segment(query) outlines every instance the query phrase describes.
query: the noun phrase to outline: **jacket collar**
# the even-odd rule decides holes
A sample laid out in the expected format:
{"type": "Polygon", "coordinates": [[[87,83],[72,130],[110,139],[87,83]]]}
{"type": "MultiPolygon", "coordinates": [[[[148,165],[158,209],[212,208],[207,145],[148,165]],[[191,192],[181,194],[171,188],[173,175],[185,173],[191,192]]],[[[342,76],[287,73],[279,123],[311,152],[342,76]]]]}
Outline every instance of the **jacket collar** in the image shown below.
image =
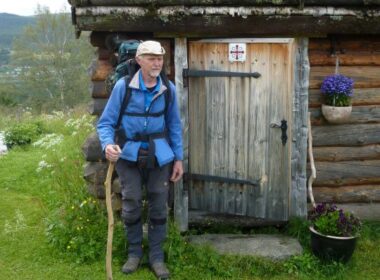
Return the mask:
{"type": "MultiPolygon", "coordinates": [[[[141,90],[140,87],[140,75],[141,69],[139,69],[135,74],[132,79],[130,83],[129,82],[129,87],[132,88],[136,89],[141,90]]],[[[161,84],[160,88],[157,94],[158,95],[162,94],[167,88],[162,82],[162,79],[159,79],[159,81],[161,84]]]]}

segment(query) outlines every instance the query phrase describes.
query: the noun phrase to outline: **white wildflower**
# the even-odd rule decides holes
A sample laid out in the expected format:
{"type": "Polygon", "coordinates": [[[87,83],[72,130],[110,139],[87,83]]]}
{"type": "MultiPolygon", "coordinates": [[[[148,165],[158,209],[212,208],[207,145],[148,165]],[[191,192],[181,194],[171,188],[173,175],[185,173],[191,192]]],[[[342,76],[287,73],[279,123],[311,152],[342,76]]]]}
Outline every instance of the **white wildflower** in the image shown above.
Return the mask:
{"type": "Polygon", "coordinates": [[[44,169],[51,168],[52,166],[52,165],[48,163],[44,160],[40,161],[38,164],[38,168],[37,166],[36,172],[40,172],[44,169]]]}
{"type": "Polygon", "coordinates": [[[33,143],[33,146],[42,148],[49,149],[53,146],[54,146],[62,142],[64,138],[64,136],[60,134],[56,134],[52,133],[53,134],[48,134],[43,137],[39,140],[33,143]]]}

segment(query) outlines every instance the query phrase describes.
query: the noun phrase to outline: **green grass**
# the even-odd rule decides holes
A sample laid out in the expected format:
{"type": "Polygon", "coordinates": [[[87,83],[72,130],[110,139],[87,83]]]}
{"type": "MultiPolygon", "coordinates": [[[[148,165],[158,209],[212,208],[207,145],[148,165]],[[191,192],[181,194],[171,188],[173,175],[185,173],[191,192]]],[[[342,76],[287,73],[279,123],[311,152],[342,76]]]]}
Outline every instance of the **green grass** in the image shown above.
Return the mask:
{"type": "MultiPolygon", "coordinates": [[[[65,119],[56,119],[49,121],[44,120],[47,131],[65,135],[65,141],[49,150],[32,146],[12,149],[7,155],[0,158],[0,280],[37,279],[105,279],[105,271],[104,252],[95,260],[79,263],[74,254],[64,250],[59,250],[48,244],[46,235],[47,219],[61,205],[70,200],[70,196],[82,196],[85,191],[84,182],[82,178],[83,168],[83,161],[80,147],[89,131],[72,135],[72,129],[64,126],[65,119]],[[38,163],[43,159],[52,163],[53,167],[37,172],[38,163]]],[[[172,279],[190,280],[197,279],[331,279],[379,279],[380,271],[380,222],[366,222],[356,251],[351,261],[345,265],[337,263],[323,264],[310,254],[308,233],[305,223],[294,219],[286,229],[267,228],[251,232],[289,234],[297,237],[305,249],[304,253],[285,262],[276,262],[250,257],[220,256],[208,247],[193,247],[171,226],[166,248],[169,267],[173,274],[172,279]]],[[[125,245],[122,231],[118,230],[115,233],[115,241],[113,265],[114,279],[155,279],[146,264],[134,275],[126,276],[119,271],[125,259],[125,245]]],[[[97,231],[104,235],[104,251],[107,229],[100,222],[97,231]]],[[[223,227],[209,230],[224,231],[223,227]]],[[[233,232],[240,231],[235,229],[227,229],[233,232]]]]}

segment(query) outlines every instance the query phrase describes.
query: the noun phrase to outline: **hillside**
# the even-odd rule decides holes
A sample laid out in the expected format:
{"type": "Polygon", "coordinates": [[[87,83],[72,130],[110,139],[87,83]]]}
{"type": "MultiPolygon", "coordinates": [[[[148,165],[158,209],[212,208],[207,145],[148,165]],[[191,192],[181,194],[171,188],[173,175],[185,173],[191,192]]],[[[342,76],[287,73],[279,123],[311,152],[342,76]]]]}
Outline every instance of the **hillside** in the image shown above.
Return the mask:
{"type": "Polygon", "coordinates": [[[34,24],[36,18],[32,16],[21,16],[12,14],[4,13],[0,13],[0,66],[6,65],[9,61],[10,50],[12,46],[12,42],[15,37],[21,33],[24,27],[30,24],[34,24]]]}
{"type": "Polygon", "coordinates": [[[13,38],[19,34],[20,34],[24,27],[29,24],[33,24],[35,22],[35,18],[32,16],[20,16],[12,14],[4,13],[0,13],[0,48],[4,48],[9,49],[11,46],[13,38]]]}

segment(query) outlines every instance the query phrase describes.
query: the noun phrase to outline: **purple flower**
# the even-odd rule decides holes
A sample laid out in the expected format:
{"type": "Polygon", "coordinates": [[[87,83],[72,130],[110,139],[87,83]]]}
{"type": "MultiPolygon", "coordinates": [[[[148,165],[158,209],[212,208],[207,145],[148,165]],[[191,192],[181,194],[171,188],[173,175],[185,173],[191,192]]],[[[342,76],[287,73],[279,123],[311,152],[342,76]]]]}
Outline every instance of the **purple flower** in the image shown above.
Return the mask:
{"type": "Polygon", "coordinates": [[[340,74],[336,74],[328,76],[327,76],[322,83],[321,90],[322,93],[328,96],[346,96],[351,97],[353,93],[353,87],[354,83],[353,79],[352,79],[340,74]]]}

